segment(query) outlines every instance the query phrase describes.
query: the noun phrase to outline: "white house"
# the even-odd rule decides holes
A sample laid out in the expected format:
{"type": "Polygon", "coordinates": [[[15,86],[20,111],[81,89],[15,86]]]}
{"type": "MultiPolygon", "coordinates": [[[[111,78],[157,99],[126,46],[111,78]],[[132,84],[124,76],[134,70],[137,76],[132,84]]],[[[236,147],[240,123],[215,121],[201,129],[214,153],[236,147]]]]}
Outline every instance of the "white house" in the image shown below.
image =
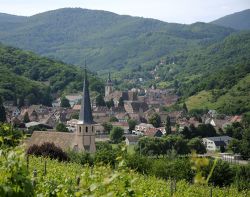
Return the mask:
{"type": "Polygon", "coordinates": [[[150,128],[154,128],[155,127],[151,124],[141,123],[138,125],[136,125],[135,130],[137,131],[144,132],[150,128]]]}
{"type": "Polygon", "coordinates": [[[202,138],[203,143],[208,151],[213,151],[220,150],[220,148],[221,146],[226,147],[232,139],[231,137],[227,136],[219,136],[217,137],[212,137],[202,138]]]}

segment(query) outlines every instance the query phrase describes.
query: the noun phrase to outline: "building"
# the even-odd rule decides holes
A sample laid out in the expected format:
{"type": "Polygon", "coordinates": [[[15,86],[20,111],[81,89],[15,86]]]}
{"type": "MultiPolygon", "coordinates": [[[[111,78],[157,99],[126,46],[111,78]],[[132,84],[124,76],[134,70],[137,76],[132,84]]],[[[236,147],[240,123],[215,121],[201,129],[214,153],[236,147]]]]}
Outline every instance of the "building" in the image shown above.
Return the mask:
{"type": "Polygon", "coordinates": [[[135,135],[127,135],[125,141],[125,142],[127,146],[131,145],[135,145],[138,144],[139,138],[139,136],[135,135]]]}
{"type": "Polygon", "coordinates": [[[81,107],[78,121],[76,125],[76,130],[74,133],[50,131],[34,131],[31,137],[28,142],[28,146],[35,144],[41,145],[46,142],[54,143],[57,146],[65,150],[72,149],[76,151],[81,151],[94,152],[96,151],[95,140],[95,124],[93,120],[90,101],[89,92],[89,83],[87,77],[86,68],[85,70],[85,75],[83,89],[83,95],[81,101],[81,107]]]}
{"type": "Polygon", "coordinates": [[[105,98],[107,98],[113,91],[113,81],[112,83],[110,72],[109,73],[108,78],[105,88],[105,98]]]}
{"type": "Polygon", "coordinates": [[[135,126],[135,130],[137,131],[144,132],[149,129],[151,128],[155,128],[154,127],[152,124],[140,123],[140,124],[135,126]]]}
{"type": "Polygon", "coordinates": [[[221,146],[222,147],[226,148],[229,143],[232,139],[231,137],[227,136],[220,136],[216,137],[212,137],[202,138],[203,143],[208,151],[213,151],[220,150],[221,146]]]}

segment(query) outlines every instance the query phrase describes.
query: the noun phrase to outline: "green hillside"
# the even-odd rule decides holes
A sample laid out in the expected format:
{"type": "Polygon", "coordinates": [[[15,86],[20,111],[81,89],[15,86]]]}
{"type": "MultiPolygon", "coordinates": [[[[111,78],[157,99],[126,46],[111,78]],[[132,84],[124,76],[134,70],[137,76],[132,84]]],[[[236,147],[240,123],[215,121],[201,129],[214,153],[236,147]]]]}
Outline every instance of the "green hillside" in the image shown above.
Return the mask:
{"type": "Polygon", "coordinates": [[[232,14],[228,15],[211,22],[212,24],[221,25],[221,26],[233,28],[239,30],[250,30],[250,9],[248,9],[246,10],[232,14]]]}
{"type": "MultiPolygon", "coordinates": [[[[51,104],[51,99],[53,95],[57,95],[63,92],[70,92],[79,91],[82,89],[83,75],[83,71],[78,67],[70,65],[65,64],[61,62],[38,56],[33,53],[10,47],[7,47],[0,44],[0,95],[6,100],[15,100],[19,99],[23,101],[24,99],[28,99],[30,104],[34,104],[41,103],[47,105],[51,104]]],[[[92,91],[102,91],[103,85],[96,76],[92,75],[90,77],[92,91]]]]}
{"type": "Polygon", "coordinates": [[[230,35],[222,41],[207,47],[205,47],[198,51],[192,51],[176,54],[176,64],[168,64],[161,66],[157,72],[161,79],[160,82],[165,81],[173,87],[176,88],[178,93],[185,98],[189,97],[188,104],[190,108],[215,108],[220,110],[225,113],[240,113],[249,110],[249,102],[248,95],[250,83],[248,79],[250,71],[250,32],[241,32],[230,35]],[[240,82],[245,79],[245,84],[240,82]],[[234,91],[236,96],[228,96],[234,94],[234,91]],[[235,87],[237,87],[237,92],[235,92],[235,87]]]}
{"type": "MultiPolygon", "coordinates": [[[[110,12],[90,10],[77,8],[66,8],[43,13],[29,17],[21,17],[17,24],[12,15],[10,17],[14,22],[8,24],[8,28],[0,28],[0,41],[6,44],[35,52],[42,55],[55,58],[71,64],[79,65],[83,65],[85,57],[91,65],[91,69],[94,71],[106,72],[104,69],[114,69],[131,68],[150,65],[157,62],[159,58],[165,55],[170,55],[176,52],[191,49],[198,48],[201,46],[210,44],[222,39],[235,30],[218,26],[212,24],[198,23],[190,25],[186,25],[167,23],[152,19],[118,15],[110,12]]],[[[0,14],[0,26],[6,25],[6,20],[2,19],[0,14]]],[[[8,17],[4,14],[4,18],[8,17]]]]}

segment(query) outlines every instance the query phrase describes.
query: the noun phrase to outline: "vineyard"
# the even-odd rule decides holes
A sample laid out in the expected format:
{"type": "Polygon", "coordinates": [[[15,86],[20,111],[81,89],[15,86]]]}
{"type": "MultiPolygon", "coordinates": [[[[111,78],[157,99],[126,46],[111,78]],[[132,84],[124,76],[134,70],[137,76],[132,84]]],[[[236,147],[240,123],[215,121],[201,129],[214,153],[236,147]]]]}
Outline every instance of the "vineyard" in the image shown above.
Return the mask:
{"type": "Polygon", "coordinates": [[[223,188],[211,187],[203,185],[194,184],[190,184],[184,181],[180,181],[176,183],[172,181],[165,181],[154,177],[141,175],[132,171],[125,167],[125,165],[121,158],[118,166],[114,169],[106,165],[84,166],[74,163],[65,163],[43,158],[31,157],[28,160],[23,152],[18,149],[17,150],[5,151],[0,150],[0,196],[151,196],[186,196],[224,196],[248,196],[250,195],[249,191],[244,191],[238,192],[237,189],[231,187],[223,188]]]}

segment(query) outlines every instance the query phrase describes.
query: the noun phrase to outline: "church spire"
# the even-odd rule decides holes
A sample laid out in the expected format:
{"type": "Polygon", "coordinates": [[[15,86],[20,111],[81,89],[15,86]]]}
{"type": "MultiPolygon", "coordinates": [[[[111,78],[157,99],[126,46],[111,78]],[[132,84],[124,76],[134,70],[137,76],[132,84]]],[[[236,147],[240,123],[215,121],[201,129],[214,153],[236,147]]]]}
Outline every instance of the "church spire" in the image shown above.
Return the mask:
{"type": "Polygon", "coordinates": [[[108,80],[107,81],[108,83],[112,83],[110,71],[108,74],[108,80]]]}
{"type": "Polygon", "coordinates": [[[93,124],[93,120],[91,108],[91,104],[89,94],[89,83],[87,77],[86,60],[85,63],[85,72],[84,77],[83,92],[81,104],[81,108],[79,116],[79,121],[83,122],[81,123],[84,124],[93,124]]]}

